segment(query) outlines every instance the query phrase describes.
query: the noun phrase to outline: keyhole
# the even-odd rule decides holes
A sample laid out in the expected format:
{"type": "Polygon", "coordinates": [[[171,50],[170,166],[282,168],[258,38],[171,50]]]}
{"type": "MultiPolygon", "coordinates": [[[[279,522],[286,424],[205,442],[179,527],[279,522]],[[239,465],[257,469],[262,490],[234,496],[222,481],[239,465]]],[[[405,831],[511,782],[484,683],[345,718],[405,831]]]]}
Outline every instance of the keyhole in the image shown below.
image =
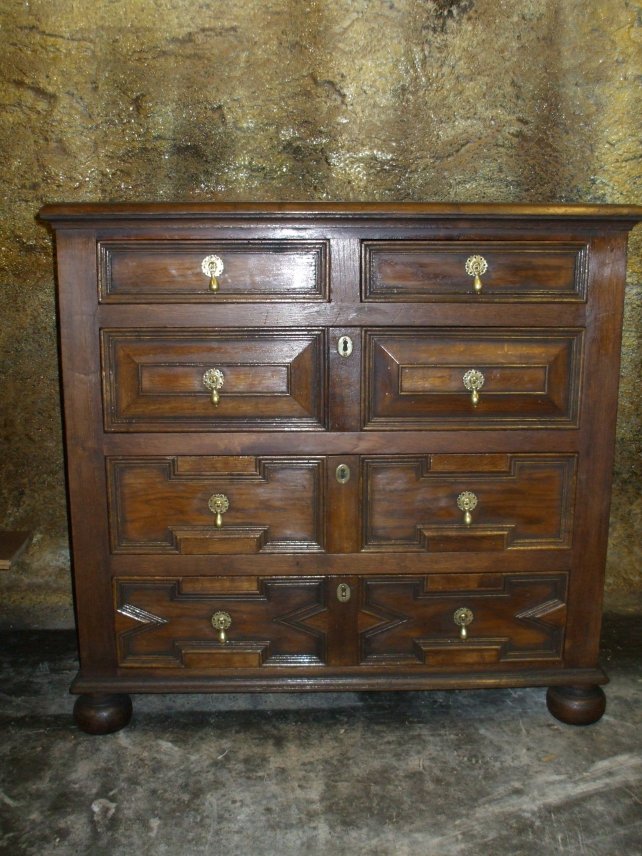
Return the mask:
{"type": "Polygon", "coordinates": [[[347,483],[350,479],[351,473],[349,466],[345,464],[340,464],[336,469],[335,473],[337,481],[341,484],[347,483]]]}
{"type": "Polygon", "coordinates": [[[344,603],[349,601],[351,597],[351,590],[349,585],[343,583],[338,585],[337,592],[337,597],[338,601],[344,603]]]}
{"type": "Polygon", "coordinates": [[[353,348],[353,344],[351,338],[348,336],[343,336],[338,339],[337,348],[339,355],[343,357],[347,357],[351,355],[353,348]]]}

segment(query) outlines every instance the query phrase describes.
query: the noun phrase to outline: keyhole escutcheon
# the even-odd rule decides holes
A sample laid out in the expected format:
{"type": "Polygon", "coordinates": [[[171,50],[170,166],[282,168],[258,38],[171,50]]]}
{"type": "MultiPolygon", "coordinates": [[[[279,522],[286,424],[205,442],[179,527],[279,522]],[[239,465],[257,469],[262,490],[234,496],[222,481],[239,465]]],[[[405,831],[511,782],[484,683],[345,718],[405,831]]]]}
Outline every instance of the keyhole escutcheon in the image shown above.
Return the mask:
{"type": "Polygon", "coordinates": [[[340,356],[344,357],[348,357],[352,354],[353,348],[353,342],[349,336],[341,336],[338,341],[337,350],[340,356]]]}
{"type": "Polygon", "coordinates": [[[340,583],[337,588],[337,598],[339,602],[345,603],[349,601],[351,597],[351,589],[349,585],[345,583],[340,583]]]}
{"type": "Polygon", "coordinates": [[[346,464],[339,464],[335,472],[337,482],[341,484],[345,484],[349,481],[351,474],[350,467],[346,464]]]}

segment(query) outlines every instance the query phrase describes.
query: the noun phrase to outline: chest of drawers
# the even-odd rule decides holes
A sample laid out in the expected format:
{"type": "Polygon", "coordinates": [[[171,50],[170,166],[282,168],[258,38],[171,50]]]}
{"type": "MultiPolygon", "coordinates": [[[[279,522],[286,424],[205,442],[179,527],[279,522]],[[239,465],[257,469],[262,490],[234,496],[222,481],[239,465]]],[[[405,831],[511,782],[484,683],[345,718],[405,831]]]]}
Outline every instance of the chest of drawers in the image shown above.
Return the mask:
{"type": "Polygon", "coordinates": [[[414,689],[544,686],[552,714],[574,724],[594,722],[605,709],[598,649],[616,407],[627,234],[642,209],[589,206],[302,204],[52,205],[40,212],[56,236],[61,354],[74,575],[81,667],[73,686],[76,723],[87,732],[105,733],[125,726],[131,714],[130,692],[177,692],[414,689]]]}

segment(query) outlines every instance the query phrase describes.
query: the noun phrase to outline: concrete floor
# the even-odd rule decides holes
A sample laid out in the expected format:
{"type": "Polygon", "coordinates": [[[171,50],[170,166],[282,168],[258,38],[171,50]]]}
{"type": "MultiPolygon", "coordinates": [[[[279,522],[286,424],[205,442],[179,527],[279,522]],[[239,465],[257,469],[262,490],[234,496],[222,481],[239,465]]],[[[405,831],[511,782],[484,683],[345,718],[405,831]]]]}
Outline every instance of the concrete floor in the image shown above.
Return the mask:
{"type": "Polygon", "coordinates": [[[344,856],[548,856],[555,853],[607,856],[642,854],[642,623],[638,616],[612,615],[605,619],[603,662],[611,678],[606,715],[598,724],[583,728],[561,725],[547,713],[542,689],[461,692],[203,696],[134,696],[134,720],[126,730],[105,737],[88,737],[73,727],[67,688],[76,666],[73,634],[65,631],[4,633],[0,638],[0,854],[143,856],[213,854],[232,856],[344,856]]]}

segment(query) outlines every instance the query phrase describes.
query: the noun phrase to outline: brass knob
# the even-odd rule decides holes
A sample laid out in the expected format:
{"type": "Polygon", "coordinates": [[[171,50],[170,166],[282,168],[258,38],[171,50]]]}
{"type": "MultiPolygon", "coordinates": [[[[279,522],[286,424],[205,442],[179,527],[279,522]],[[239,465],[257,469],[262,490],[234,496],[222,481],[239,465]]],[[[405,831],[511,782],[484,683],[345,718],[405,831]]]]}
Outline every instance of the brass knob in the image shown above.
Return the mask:
{"type": "Polygon", "coordinates": [[[468,608],[462,607],[455,610],[453,617],[453,621],[460,629],[460,639],[464,641],[467,637],[467,626],[474,620],[474,613],[468,608]]]}
{"type": "Polygon", "coordinates": [[[232,619],[228,612],[222,611],[218,611],[212,616],[211,621],[212,625],[218,632],[218,638],[221,643],[226,643],[227,641],[226,632],[232,624],[232,619]]]}
{"type": "Polygon", "coordinates": [[[464,523],[467,525],[471,525],[472,521],[471,511],[474,510],[478,503],[478,498],[472,491],[463,491],[457,498],[457,505],[460,510],[464,512],[464,523]]]}
{"type": "Polygon", "coordinates": [[[219,368],[213,368],[207,370],[203,375],[202,381],[204,386],[211,392],[211,400],[213,405],[217,406],[220,400],[220,396],[218,390],[221,389],[224,384],[224,374],[219,368]]]}
{"type": "Polygon", "coordinates": [[[221,528],[223,523],[222,515],[229,509],[229,499],[223,494],[213,494],[208,501],[208,506],[211,512],[216,515],[215,524],[217,528],[221,528]]]}
{"type": "Polygon", "coordinates": [[[480,293],[483,286],[481,276],[488,270],[488,264],[484,257],[480,255],[474,255],[467,258],[465,265],[465,270],[468,275],[474,277],[473,285],[476,292],[480,293]]]}
{"type": "Polygon", "coordinates": [[[205,276],[209,276],[209,288],[211,292],[217,292],[219,289],[218,277],[223,273],[224,267],[224,262],[218,255],[208,255],[202,260],[201,269],[205,276]]]}
{"type": "Polygon", "coordinates": [[[462,379],[465,388],[471,392],[471,401],[474,407],[479,403],[479,390],[483,387],[485,380],[484,374],[476,369],[470,369],[464,374],[462,379]]]}

